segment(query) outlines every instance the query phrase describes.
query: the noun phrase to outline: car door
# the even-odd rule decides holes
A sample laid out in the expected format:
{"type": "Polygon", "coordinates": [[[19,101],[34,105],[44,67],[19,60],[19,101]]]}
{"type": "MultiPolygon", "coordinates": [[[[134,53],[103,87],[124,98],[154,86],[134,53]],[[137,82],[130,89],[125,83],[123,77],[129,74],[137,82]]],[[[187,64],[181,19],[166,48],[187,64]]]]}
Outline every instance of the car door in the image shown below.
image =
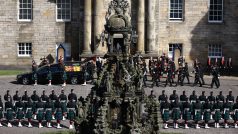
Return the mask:
{"type": "Polygon", "coordinates": [[[44,83],[48,82],[47,77],[49,67],[48,66],[44,66],[40,68],[39,68],[37,72],[37,76],[39,83],[44,83]]]}

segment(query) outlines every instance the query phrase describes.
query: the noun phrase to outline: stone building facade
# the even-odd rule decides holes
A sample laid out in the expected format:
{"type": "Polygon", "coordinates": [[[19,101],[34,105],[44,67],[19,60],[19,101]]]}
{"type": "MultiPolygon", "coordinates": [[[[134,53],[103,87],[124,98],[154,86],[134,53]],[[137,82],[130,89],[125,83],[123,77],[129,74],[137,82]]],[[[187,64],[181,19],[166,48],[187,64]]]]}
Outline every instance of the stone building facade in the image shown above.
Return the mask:
{"type": "MultiPolygon", "coordinates": [[[[80,60],[81,57],[86,57],[96,55],[102,55],[107,52],[107,47],[101,40],[101,36],[104,30],[105,20],[107,13],[109,3],[113,0],[6,0],[0,0],[0,4],[1,8],[0,13],[0,65],[21,66],[31,64],[32,56],[39,65],[40,57],[47,56],[55,62],[61,53],[60,47],[64,50],[64,57],[68,60],[80,60]]],[[[146,57],[152,56],[157,57],[163,53],[176,60],[178,56],[185,56],[186,61],[191,63],[196,58],[201,62],[205,64],[208,56],[212,58],[233,57],[233,65],[237,65],[238,63],[235,59],[238,55],[238,49],[235,44],[238,44],[238,1],[234,0],[128,0],[130,8],[131,18],[133,29],[138,33],[138,40],[134,51],[141,53],[146,57]]]]}

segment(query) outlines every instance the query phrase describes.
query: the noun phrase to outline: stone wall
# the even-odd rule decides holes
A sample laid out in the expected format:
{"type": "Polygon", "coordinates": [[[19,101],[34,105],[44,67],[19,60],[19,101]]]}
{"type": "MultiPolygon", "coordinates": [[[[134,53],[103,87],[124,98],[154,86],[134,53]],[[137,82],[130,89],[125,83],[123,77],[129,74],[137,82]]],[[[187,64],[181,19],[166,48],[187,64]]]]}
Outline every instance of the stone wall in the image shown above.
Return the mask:
{"type": "MultiPolygon", "coordinates": [[[[84,0],[72,0],[72,9],[71,22],[56,22],[56,9],[55,0],[33,0],[33,18],[32,22],[21,22],[17,21],[17,0],[0,0],[1,5],[0,16],[0,48],[0,65],[27,65],[31,64],[31,58],[22,58],[17,56],[17,42],[32,42],[33,48],[33,56],[37,63],[40,62],[39,58],[50,54],[56,59],[56,43],[62,42],[71,43],[71,54],[73,59],[78,60],[83,48],[84,14],[84,0]]],[[[226,57],[230,56],[234,59],[238,56],[238,49],[236,45],[238,42],[238,7],[238,1],[230,0],[224,0],[224,22],[219,24],[208,23],[208,0],[185,0],[185,8],[184,21],[176,22],[169,21],[169,0],[155,0],[155,11],[154,15],[155,21],[155,48],[159,56],[163,52],[168,53],[168,45],[171,43],[182,43],[183,47],[183,54],[186,58],[186,61],[190,62],[196,58],[205,64],[208,54],[208,44],[215,43],[222,44],[223,55],[226,57]]],[[[132,24],[135,29],[137,25],[138,0],[128,0],[131,6],[132,24]]],[[[103,2],[103,7],[101,17],[101,22],[99,26],[103,29],[105,22],[105,17],[108,5],[111,0],[99,0],[103,2]]],[[[148,17],[148,4],[149,0],[145,0],[145,35],[144,39],[145,49],[145,53],[147,48],[146,38],[148,33],[146,29],[148,17]]],[[[98,23],[94,21],[92,23],[92,35],[90,47],[93,49],[94,43],[94,33],[93,26],[98,23]]],[[[96,14],[94,10],[94,6],[92,3],[92,20],[96,14]]],[[[100,45],[99,47],[104,47],[102,52],[106,52],[105,46],[100,45]]],[[[236,60],[233,60],[235,66],[238,64],[236,60]]]]}

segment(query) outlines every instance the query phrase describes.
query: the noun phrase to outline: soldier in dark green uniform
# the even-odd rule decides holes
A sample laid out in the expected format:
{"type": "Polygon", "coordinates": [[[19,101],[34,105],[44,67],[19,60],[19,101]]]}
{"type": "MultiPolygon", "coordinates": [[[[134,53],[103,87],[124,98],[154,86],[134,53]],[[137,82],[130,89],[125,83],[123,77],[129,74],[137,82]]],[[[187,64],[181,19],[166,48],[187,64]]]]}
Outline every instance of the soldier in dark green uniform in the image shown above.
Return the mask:
{"type": "Polygon", "coordinates": [[[232,95],[232,91],[229,91],[229,95],[227,95],[226,99],[227,99],[231,106],[233,106],[234,102],[234,96],[232,95]]]}
{"type": "Polygon", "coordinates": [[[6,116],[5,116],[7,120],[8,124],[7,126],[10,127],[12,127],[11,121],[13,120],[14,116],[13,104],[12,103],[11,98],[9,95],[8,98],[6,102],[5,101],[5,106],[6,116]]]}
{"type": "Polygon", "coordinates": [[[2,127],[2,123],[3,113],[3,103],[0,95],[0,127],[2,127]]]}
{"type": "Polygon", "coordinates": [[[63,119],[62,106],[58,98],[57,99],[54,105],[56,113],[55,114],[55,118],[57,121],[57,127],[58,129],[62,128],[60,125],[60,121],[63,119]]]}
{"type": "Polygon", "coordinates": [[[170,106],[170,102],[169,104],[167,97],[165,100],[161,105],[161,112],[164,124],[164,128],[167,129],[168,127],[167,121],[170,119],[170,112],[169,114],[171,107],[170,106]]]}
{"type": "Polygon", "coordinates": [[[31,99],[33,103],[33,108],[32,108],[34,116],[34,119],[36,119],[36,104],[37,104],[39,99],[40,99],[38,95],[36,94],[36,90],[34,90],[32,96],[31,94],[31,99]]]}
{"type": "Polygon", "coordinates": [[[213,117],[215,121],[215,128],[219,128],[219,120],[221,120],[221,111],[223,108],[223,103],[218,99],[217,98],[217,102],[214,104],[213,109],[215,113],[214,112],[214,117],[213,117]]]}
{"type": "Polygon", "coordinates": [[[52,90],[52,92],[49,96],[49,97],[53,103],[54,105],[53,109],[52,110],[52,118],[54,121],[55,117],[55,103],[58,99],[58,98],[55,94],[54,90],[52,90]]]}
{"type": "Polygon", "coordinates": [[[74,128],[72,124],[76,116],[76,112],[77,106],[75,102],[71,99],[67,104],[67,112],[68,110],[67,114],[68,112],[67,118],[69,119],[70,123],[69,129],[73,129],[74,128]]]}
{"type": "Polygon", "coordinates": [[[180,101],[182,104],[186,102],[188,97],[187,96],[185,92],[184,90],[182,95],[180,95],[180,101]]]}
{"type": "Polygon", "coordinates": [[[44,89],[40,98],[44,104],[46,103],[49,98],[46,94],[45,96],[45,91],[44,89]]]}
{"type": "Polygon", "coordinates": [[[65,120],[65,115],[67,111],[67,97],[64,93],[64,90],[61,90],[61,95],[60,93],[59,98],[62,108],[63,116],[63,120],[65,120]]]}
{"type": "Polygon", "coordinates": [[[26,101],[25,106],[25,118],[29,119],[28,120],[28,128],[31,128],[32,126],[31,122],[33,114],[33,112],[32,107],[33,109],[33,104],[29,96],[27,103],[26,101]]]}
{"type": "Polygon", "coordinates": [[[188,120],[191,120],[191,112],[192,108],[191,110],[191,105],[188,100],[188,98],[184,98],[185,101],[182,105],[183,118],[185,122],[185,129],[189,128],[188,125],[188,120]]]}
{"type": "Polygon", "coordinates": [[[193,114],[194,120],[196,124],[195,128],[197,129],[200,128],[198,122],[203,119],[201,119],[202,111],[202,106],[199,99],[198,100],[197,98],[196,103],[194,103],[193,108],[193,114]]]}
{"type": "Polygon", "coordinates": [[[66,86],[67,76],[66,71],[63,71],[62,77],[63,83],[62,87],[63,86],[66,86]]]}
{"type": "Polygon", "coordinates": [[[181,106],[179,102],[177,97],[175,101],[171,103],[172,114],[172,118],[174,122],[174,127],[175,129],[179,128],[177,120],[178,121],[181,117],[181,108],[180,110],[181,106]]]}
{"type": "Polygon", "coordinates": [[[20,100],[17,102],[16,101],[15,108],[16,117],[18,120],[18,127],[22,127],[21,121],[24,117],[24,110],[25,106],[23,102],[20,100]]]}
{"type": "Polygon", "coordinates": [[[17,90],[14,96],[13,97],[14,104],[12,105],[15,106],[16,102],[20,101],[21,99],[21,97],[19,97],[18,92],[17,90]]]}
{"type": "Polygon", "coordinates": [[[172,102],[170,103],[175,102],[176,98],[178,100],[179,99],[177,93],[176,95],[176,90],[173,90],[173,94],[171,94],[169,100],[172,102]]]}
{"type": "Polygon", "coordinates": [[[4,100],[7,101],[8,101],[8,100],[10,96],[10,101],[12,101],[12,96],[11,98],[10,91],[8,89],[6,93],[4,96],[4,100]]]}
{"type": "Polygon", "coordinates": [[[230,112],[232,111],[232,107],[231,103],[229,103],[228,99],[226,99],[226,103],[223,104],[223,116],[225,125],[224,128],[229,128],[228,123],[229,118],[230,120],[230,112]]]}
{"type": "Polygon", "coordinates": [[[32,61],[32,79],[35,83],[34,84],[36,87],[37,83],[37,72],[36,74],[37,70],[37,65],[35,61],[33,59],[32,61]]]}
{"type": "Polygon", "coordinates": [[[210,122],[211,113],[212,105],[210,104],[208,99],[207,98],[203,106],[203,111],[205,112],[203,112],[205,124],[205,128],[208,128],[206,129],[210,128],[208,125],[209,120],[210,122]]]}
{"type": "Polygon", "coordinates": [[[53,127],[51,125],[52,116],[52,112],[54,105],[50,98],[46,101],[48,102],[45,104],[45,119],[47,123],[47,127],[49,128],[53,127]]]}
{"type": "MultiPolygon", "coordinates": [[[[207,98],[205,95],[205,91],[202,91],[202,95],[199,96],[199,99],[202,106],[202,110],[201,108],[202,112],[203,113],[204,113],[203,108],[203,106],[207,98]]],[[[202,113],[202,121],[204,117],[202,113]]]]}
{"type": "Polygon", "coordinates": [[[29,98],[26,90],[25,89],[24,95],[20,98],[22,98],[22,102],[26,105],[27,101],[28,103],[28,98],[29,98]]]}
{"type": "Polygon", "coordinates": [[[168,98],[166,94],[165,95],[165,90],[162,90],[162,94],[160,95],[158,99],[160,103],[161,104],[167,100],[168,98]]]}
{"type": "Polygon", "coordinates": [[[237,128],[238,128],[238,99],[236,99],[236,102],[233,106],[233,112],[234,114],[233,113],[234,127],[237,128]]]}
{"type": "Polygon", "coordinates": [[[223,103],[225,102],[225,98],[222,93],[222,92],[221,90],[219,94],[216,98],[216,100],[217,100],[223,103]]]}
{"type": "Polygon", "coordinates": [[[208,96],[208,101],[214,103],[215,103],[215,97],[213,95],[213,91],[211,91],[210,94],[210,96],[208,96]]]}
{"type": "Polygon", "coordinates": [[[44,118],[44,103],[40,100],[42,99],[39,99],[36,105],[37,112],[36,113],[37,115],[37,119],[39,123],[39,128],[40,128],[44,127],[42,125],[42,121],[44,118]]]}
{"type": "Polygon", "coordinates": [[[50,65],[49,67],[48,74],[47,75],[47,79],[49,83],[48,82],[48,86],[51,86],[52,74],[52,73],[50,69],[50,65]]]}
{"type": "Polygon", "coordinates": [[[68,96],[68,100],[72,100],[71,99],[76,102],[77,100],[77,96],[74,92],[73,93],[74,89],[71,89],[71,92],[68,96]]]}
{"type": "Polygon", "coordinates": [[[193,91],[192,95],[190,95],[189,99],[191,103],[196,103],[197,98],[196,91],[193,91]]]}

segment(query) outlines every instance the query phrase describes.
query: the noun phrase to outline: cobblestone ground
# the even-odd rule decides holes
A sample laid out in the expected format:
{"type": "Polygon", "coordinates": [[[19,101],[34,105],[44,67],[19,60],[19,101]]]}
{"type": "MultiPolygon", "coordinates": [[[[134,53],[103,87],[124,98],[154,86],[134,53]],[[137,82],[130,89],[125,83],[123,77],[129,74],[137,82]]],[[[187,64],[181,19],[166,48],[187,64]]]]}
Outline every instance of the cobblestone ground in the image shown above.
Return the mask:
{"type": "MultiPolygon", "coordinates": [[[[192,87],[192,84],[185,84],[184,86],[170,87],[164,87],[164,83],[162,82],[159,87],[154,87],[153,89],[157,97],[160,94],[162,90],[165,90],[167,95],[169,96],[172,92],[173,90],[177,90],[178,95],[182,94],[182,90],[183,92],[185,90],[187,95],[191,94],[193,90],[196,90],[198,96],[199,95],[200,95],[202,91],[206,91],[206,95],[208,96],[211,90],[212,91],[214,92],[214,95],[218,95],[219,91],[223,91],[224,96],[228,95],[229,90],[232,90],[235,97],[238,96],[238,78],[234,77],[221,77],[220,81],[222,86],[218,89],[214,88],[210,89],[211,77],[206,75],[205,80],[206,85],[202,87],[192,87]]],[[[11,76],[7,77],[0,77],[0,94],[2,97],[2,99],[7,90],[9,89],[12,96],[14,95],[16,90],[19,90],[19,94],[23,96],[24,90],[27,90],[29,95],[31,95],[34,89],[36,89],[38,95],[41,95],[44,88],[46,90],[46,94],[50,94],[52,89],[54,89],[56,93],[56,94],[60,94],[61,89],[61,85],[55,85],[51,86],[43,85],[39,85],[35,86],[31,85],[22,85],[16,84],[15,80],[15,76],[11,76]]],[[[8,128],[6,127],[6,123],[4,121],[4,127],[0,127],[0,133],[3,134],[13,134],[17,132],[19,134],[29,134],[33,133],[35,134],[42,133],[46,132],[59,131],[58,129],[54,128],[40,128],[40,130],[37,126],[37,122],[33,123],[34,127],[33,128],[21,127],[23,128],[18,128],[16,122],[12,128],[8,128]]],[[[186,133],[190,134],[197,133],[211,133],[218,134],[218,133],[225,134],[223,133],[230,134],[237,133],[238,129],[232,128],[226,129],[222,128],[214,129],[216,128],[206,129],[202,128],[200,129],[196,129],[192,128],[188,129],[183,129],[182,127],[178,129],[168,128],[170,129],[165,129],[161,128],[161,132],[168,133],[186,133]]],[[[92,85],[83,86],[79,85],[72,85],[68,84],[64,89],[65,89],[65,93],[67,96],[70,92],[70,88],[71,90],[73,88],[78,97],[81,96],[86,97],[88,93],[89,93],[92,86],[92,85]]],[[[63,129],[60,130],[68,130],[69,123],[66,119],[66,121],[62,121],[63,129]]],[[[146,89],[145,87],[146,94],[149,94],[152,88],[148,87],[146,89]]],[[[192,83],[194,81],[193,77],[190,77],[192,83]]],[[[148,86],[150,86],[151,81],[150,83],[148,80],[148,86]]],[[[56,125],[54,120],[52,125],[56,125]]],[[[164,79],[161,80],[164,81],[164,79]]]]}

